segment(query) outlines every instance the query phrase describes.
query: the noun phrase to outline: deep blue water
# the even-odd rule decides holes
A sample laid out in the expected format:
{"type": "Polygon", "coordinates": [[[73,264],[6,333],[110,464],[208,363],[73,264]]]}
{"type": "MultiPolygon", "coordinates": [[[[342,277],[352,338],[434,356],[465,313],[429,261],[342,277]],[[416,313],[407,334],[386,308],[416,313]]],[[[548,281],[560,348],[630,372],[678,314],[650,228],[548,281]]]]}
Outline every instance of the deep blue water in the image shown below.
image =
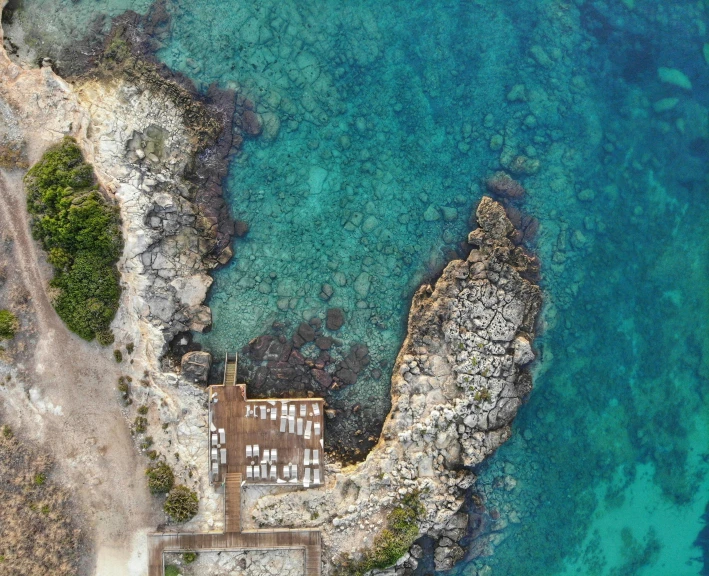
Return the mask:
{"type": "MultiPolygon", "coordinates": [[[[708,103],[709,66],[703,54],[708,20],[705,3],[655,0],[403,1],[278,1],[172,0],[167,3],[173,26],[158,57],[205,87],[212,82],[236,89],[255,102],[266,123],[265,136],[247,142],[231,168],[227,195],[235,216],[250,223],[249,236],[235,242],[235,259],[217,275],[210,299],[215,329],[200,341],[217,354],[240,347],[278,321],[293,324],[341,305],[349,316],[341,338],[346,342],[367,342],[374,360],[390,367],[402,340],[409,298],[418,284],[439,269],[468,231],[470,212],[482,193],[481,180],[520,154],[539,162],[539,171],[521,179],[528,192],[523,209],[538,218],[542,227],[533,247],[541,257],[546,304],[537,342],[540,354],[534,391],[517,418],[514,437],[480,471],[479,487],[488,507],[501,513],[489,546],[494,555],[460,565],[458,574],[531,575],[695,575],[703,571],[702,550],[694,545],[709,498],[707,384],[709,373],[709,278],[708,103]],[[329,303],[319,296],[324,283],[335,289],[329,303]],[[669,68],[674,83],[660,80],[660,68],[669,68]]],[[[27,9],[60,5],[52,24],[59,30],[80,25],[98,11],[145,10],[148,2],[29,1],[27,9]]],[[[387,379],[362,379],[346,392],[355,399],[375,396],[386,407],[387,379]]]]}

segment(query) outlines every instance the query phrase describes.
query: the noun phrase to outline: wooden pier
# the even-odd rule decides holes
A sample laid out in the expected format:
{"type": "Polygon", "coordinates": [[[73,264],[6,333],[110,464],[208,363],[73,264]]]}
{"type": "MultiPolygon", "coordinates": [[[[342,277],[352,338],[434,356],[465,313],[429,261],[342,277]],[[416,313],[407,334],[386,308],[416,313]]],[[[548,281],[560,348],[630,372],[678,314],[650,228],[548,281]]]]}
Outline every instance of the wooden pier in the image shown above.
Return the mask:
{"type": "MultiPolygon", "coordinates": [[[[307,454],[323,453],[322,431],[324,406],[322,399],[310,398],[279,400],[246,400],[245,385],[237,383],[237,356],[227,354],[226,359],[223,386],[210,386],[209,435],[210,454],[219,471],[214,475],[211,465],[209,473],[216,489],[224,489],[224,532],[189,533],[185,532],[164,532],[148,534],[149,562],[149,576],[164,576],[164,554],[176,552],[215,552],[243,550],[303,549],[304,576],[320,576],[322,568],[321,534],[319,530],[297,529],[241,530],[241,489],[246,484],[273,483],[272,477],[247,480],[245,476],[249,469],[261,464],[258,457],[247,458],[246,445],[260,445],[264,450],[268,447],[277,453],[276,465],[282,471],[292,463],[297,465],[300,479],[306,466],[317,473],[315,487],[319,484],[323,470],[322,460],[307,460],[307,454]],[[292,406],[295,412],[288,412],[289,422],[296,417],[308,426],[302,430],[281,432],[281,419],[292,406]]],[[[301,479],[296,483],[289,481],[288,487],[308,487],[301,479]]]]}

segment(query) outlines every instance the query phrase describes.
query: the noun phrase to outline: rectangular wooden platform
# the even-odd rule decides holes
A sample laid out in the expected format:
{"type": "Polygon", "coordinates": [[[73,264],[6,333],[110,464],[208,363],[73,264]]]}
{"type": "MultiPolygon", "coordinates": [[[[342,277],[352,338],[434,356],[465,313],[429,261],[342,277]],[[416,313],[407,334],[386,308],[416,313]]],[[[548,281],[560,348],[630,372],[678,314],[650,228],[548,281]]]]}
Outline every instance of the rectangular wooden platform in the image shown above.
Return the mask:
{"type": "Polygon", "coordinates": [[[314,398],[255,400],[247,399],[245,384],[230,385],[213,385],[209,389],[210,404],[210,478],[215,485],[223,482],[227,474],[239,473],[247,484],[260,484],[310,486],[315,487],[324,483],[324,400],[314,398]],[[266,450],[271,456],[276,449],[277,459],[264,461],[266,450]],[[254,448],[258,446],[258,455],[253,455],[254,448]],[[253,453],[250,457],[246,451],[250,448],[253,453]],[[304,484],[304,479],[309,477],[309,483],[304,484]],[[319,459],[315,463],[316,452],[319,459]]]}

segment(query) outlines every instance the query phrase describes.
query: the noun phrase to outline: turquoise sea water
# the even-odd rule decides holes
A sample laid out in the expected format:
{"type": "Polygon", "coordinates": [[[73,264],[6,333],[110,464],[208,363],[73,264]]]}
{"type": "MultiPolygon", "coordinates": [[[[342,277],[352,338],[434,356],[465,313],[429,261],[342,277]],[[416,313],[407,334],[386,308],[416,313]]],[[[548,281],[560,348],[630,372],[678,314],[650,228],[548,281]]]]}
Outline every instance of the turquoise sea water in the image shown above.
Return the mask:
{"type": "MultiPolygon", "coordinates": [[[[535,389],[516,420],[514,437],[480,470],[478,486],[488,509],[501,513],[487,534],[489,556],[463,563],[455,573],[509,575],[696,575],[708,570],[696,545],[709,497],[709,414],[707,410],[709,287],[709,119],[709,66],[703,54],[708,16],[703,2],[646,0],[412,1],[340,1],[167,1],[173,24],[158,57],[205,87],[213,81],[251,97],[265,121],[264,136],[247,142],[232,164],[227,194],[235,216],[250,223],[250,234],[235,242],[236,257],[216,278],[210,299],[215,329],[199,341],[218,354],[240,347],[278,321],[294,325],[333,306],[344,307],[348,320],[340,335],[344,345],[363,341],[386,374],[378,380],[368,373],[344,393],[354,400],[366,399],[373,413],[386,413],[388,372],[402,340],[409,297],[422,280],[438,270],[467,233],[471,209],[482,193],[480,180],[521,154],[540,163],[537,173],[521,177],[528,194],[523,209],[541,220],[535,248],[541,257],[546,304],[540,331],[535,389]],[[334,288],[329,303],[319,297],[324,283],[334,288]]],[[[146,2],[26,1],[26,15],[39,19],[59,6],[63,20],[54,27],[73,26],[111,8],[146,10],[146,2]]]]}

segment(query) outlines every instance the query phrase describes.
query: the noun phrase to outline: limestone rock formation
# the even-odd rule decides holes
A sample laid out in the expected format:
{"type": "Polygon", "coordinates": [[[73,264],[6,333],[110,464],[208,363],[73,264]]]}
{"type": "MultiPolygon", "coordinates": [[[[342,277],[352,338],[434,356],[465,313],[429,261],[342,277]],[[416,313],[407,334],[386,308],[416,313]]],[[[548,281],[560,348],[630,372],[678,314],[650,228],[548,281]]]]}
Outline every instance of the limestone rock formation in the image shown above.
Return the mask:
{"type": "MultiPolygon", "coordinates": [[[[535,261],[512,241],[516,231],[501,205],[485,196],[476,211],[479,227],[468,236],[473,249],[467,259],[450,262],[435,286],[424,285],[415,294],[410,312],[407,337],[397,359],[392,380],[392,409],[384,425],[380,441],[363,463],[347,469],[329,466],[325,489],[263,497],[248,511],[260,526],[322,526],[328,564],[326,573],[333,573],[332,559],[356,554],[372,545],[372,536],[385,526],[387,513],[406,495],[419,492],[426,511],[418,521],[420,535],[428,534],[438,540],[435,556],[436,567],[447,570],[463,553],[456,542],[464,535],[467,517],[459,512],[466,491],[476,480],[469,468],[480,463],[510,437],[510,424],[531,387],[531,377],[524,367],[533,357],[534,324],[541,305],[541,290],[522,276],[536,274],[535,261]]],[[[407,554],[390,573],[409,574],[417,560],[407,554]]]]}
{"type": "Polygon", "coordinates": [[[187,353],[182,356],[181,363],[182,377],[189,381],[200,384],[207,384],[212,361],[212,357],[210,353],[203,351],[193,351],[187,353]]]}

